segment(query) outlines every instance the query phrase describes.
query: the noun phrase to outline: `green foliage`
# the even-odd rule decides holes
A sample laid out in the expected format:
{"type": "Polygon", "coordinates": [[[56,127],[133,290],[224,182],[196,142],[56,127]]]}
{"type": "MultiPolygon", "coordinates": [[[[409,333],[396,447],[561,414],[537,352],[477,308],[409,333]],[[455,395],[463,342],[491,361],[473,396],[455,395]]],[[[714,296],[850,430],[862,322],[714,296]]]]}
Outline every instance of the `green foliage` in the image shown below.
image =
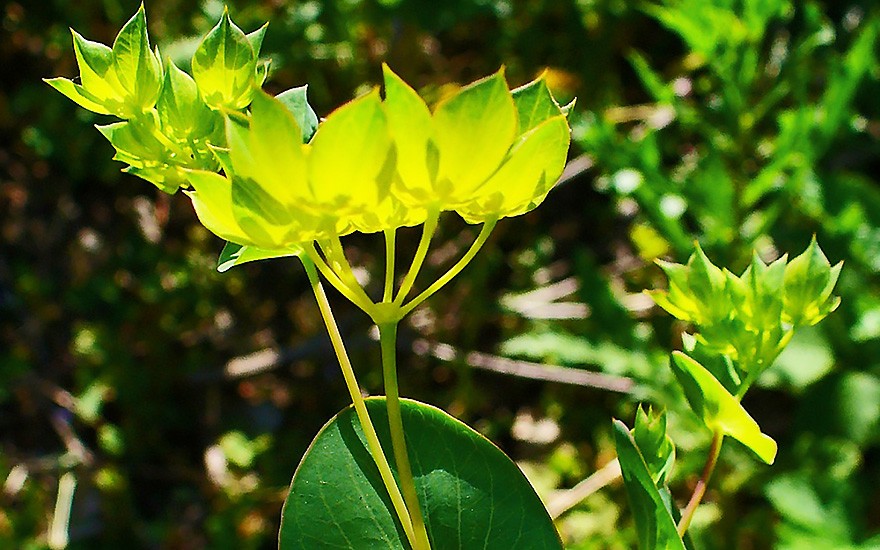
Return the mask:
{"type": "Polygon", "coordinates": [[[49,79],[45,81],[85,108],[100,114],[114,114],[125,121],[97,127],[116,149],[115,159],[129,164],[125,170],[150,182],[166,193],[173,193],[186,184],[186,172],[193,169],[215,171],[220,167],[212,149],[225,146],[222,117],[219,113],[239,112],[249,105],[254,88],[262,85],[268,68],[257,59],[266,27],[246,36],[231,20],[227,12],[200,44],[192,58],[193,78],[181,70],[170,59],[163,71],[158,52],[150,49],[143,5],[119,33],[111,49],[99,43],[87,41],[74,31],[74,43],[82,86],[63,78],[49,79]]]}
{"type": "Polygon", "coordinates": [[[768,464],[773,464],[777,451],[776,441],[762,433],[757,423],[746,411],[735,397],[731,395],[715,377],[700,364],[681,352],[673,352],[671,364],[674,372],[692,409],[709,429],[733,437],[754,451],[759,458],[768,464]]]}
{"type": "Polygon", "coordinates": [[[686,265],[658,262],[669,278],[669,290],[649,292],[656,302],[674,316],[697,326],[696,343],[729,358],[734,363],[737,377],[754,379],[775,360],[790,340],[796,327],[814,325],[839,306],[840,298],[831,295],[838,278],[842,262],[832,267],[813,238],[805,252],[789,262],[785,256],[767,265],[755,254],[749,267],[739,276],[714,266],[698,247],[686,265]]]}
{"type": "MultiPolygon", "coordinates": [[[[508,548],[522,546],[539,549],[563,548],[543,505],[526,479],[511,460],[484,437],[439,409],[415,401],[403,400],[402,405],[403,420],[418,493],[433,548],[462,547],[508,548]]],[[[350,407],[338,414],[318,434],[296,471],[282,515],[281,548],[311,548],[318,543],[348,548],[370,547],[407,548],[392,508],[384,494],[382,482],[367,450],[362,429],[350,407]]],[[[384,398],[371,398],[366,401],[383,445],[390,449],[391,443],[384,398]]]]}
{"type": "Polygon", "coordinates": [[[656,473],[651,471],[632,434],[622,422],[614,420],[614,435],[623,478],[636,523],[640,548],[673,549],[684,550],[685,546],[676,530],[676,525],[671,512],[668,491],[664,496],[654,479],[656,473]]]}
{"type": "Polygon", "coordinates": [[[811,208],[798,197],[824,178],[821,161],[835,136],[847,132],[847,125],[853,120],[856,91],[876,62],[874,52],[879,21],[875,15],[862,17],[849,42],[834,30],[818,2],[742,2],[683,0],[665,0],[645,5],[645,11],[673,33],[686,47],[685,56],[669,71],[660,71],[643,53],[631,52],[630,62],[652,103],[629,108],[623,107],[586,117],[577,134],[580,147],[592,153],[609,182],[606,187],[622,196],[631,196],[639,205],[639,222],[650,226],[679,255],[689,250],[693,236],[712,254],[726,254],[737,263],[748,254],[753,245],[785,216],[812,216],[811,208]],[[640,184],[621,188],[610,183],[621,174],[636,174],[640,184]]]}
{"type": "Polygon", "coordinates": [[[730,436],[749,448],[766,464],[773,464],[777,454],[777,443],[767,435],[740,402],[756,378],[770,366],[790,341],[796,327],[815,324],[839,305],[840,299],[831,295],[843,265],[831,266],[814,238],[805,252],[789,263],[785,256],[767,265],[754,253],[752,264],[739,277],[714,265],[698,246],[686,265],[658,262],[670,281],[668,290],[650,292],[657,304],[679,319],[693,324],[697,332],[684,340],[689,353],[707,358],[715,368],[710,370],[681,350],[672,353],[670,365],[691,409],[714,436],[700,482],[677,527],[672,519],[675,514],[668,498],[667,475],[674,461],[673,446],[667,437],[665,412],[654,420],[639,407],[632,438],[622,423],[615,421],[615,439],[630,503],[634,510],[641,548],[685,547],[680,535],[686,533],[716,463],[724,436],[730,436]]]}

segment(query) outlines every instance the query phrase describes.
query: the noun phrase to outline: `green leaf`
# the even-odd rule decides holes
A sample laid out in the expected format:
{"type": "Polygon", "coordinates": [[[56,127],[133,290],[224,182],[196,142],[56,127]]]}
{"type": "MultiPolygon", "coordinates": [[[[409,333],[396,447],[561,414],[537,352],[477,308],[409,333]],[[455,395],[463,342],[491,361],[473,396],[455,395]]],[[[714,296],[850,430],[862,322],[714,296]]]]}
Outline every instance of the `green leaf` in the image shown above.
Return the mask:
{"type": "Polygon", "coordinates": [[[169,59],[162,89],[157,104],[158,113],[163,127],[169,130],[175,135],[183,139],[190,137],[202,137],[210,134],[218,121],[217,115],[201,100],[196,83],[189,75],[180,69],[169,59]]]}
{"type": "Polygon", "coordinates": [[[774,440],[761,432],[760,427],[742,406],[736,398],[732,396],[716,378],[698,362],[681,352],[675,351],[672,355],[671,366],[676,377],[684,390],[687,399],[692,409],[712,431],[719,430],[739,441],[752,450],[762,460],[768,464],[772,464],[776,456],[777,446],[774,440]]]}
{"type": "MultiPolygon", "coordinates": [[[[439,409],[415,401],[403,400],[401,404],[403,420],[416,487],[433,548],[562,549],[561,541],[541,501],[516,465],[484,437],[439,409]]],[[[315,438],[295,473],[283,511],[279,546],[281,550],[306,549],[321,547],[359,550],[371,548],[409,549],[374,462],[367,449],[360,425],[352,408],[347,408],[327,423],[315,438]]],[[[387,456],[392,456],[384,398],[369,398],[367,406],[387,456]]]]}
{"type": "Polygon", "coordinates": [[[319,122],[318,118],[307,99],[307,84],[303,86],[292,88],[275,96],[293,115],[302,134],[302,142],[307,143],[311,140],[318,126],[319,122]]]}
{"type": "Polygon", "coordinates": [[[256,76],[256,55],[245,33],[231,21],[228,11],[224,12],[218,24],[206,35],[197,48],[192,59],[193,76],[207,104],[216,109],[242,109],[250,103],[256,76]]]}
{"type": "Polygon", "coordinates": [[[217,270],[222,273],[227,271],[233,267],[241,264],[259,260],[283,257],[298,256],[302,253],[302,249],[296,248],[277,250],[265,250],[250,246],[245,246],[227,241],[218,259],[218,263],[217,270]]]}
{"type": "Polygon", "coordinates": [[[146,18],[143,3],[137,12],[123,27],[117,36],[112,47],[113,65],[113,72],[121,87],[125,92],[125,103],[134,114],[150,110],[156,103],[162,83],[162,67],[159,58],[151,51],[147,31],[146,18]]]}
{"type": "Polygon", "coordinates": [[[456,94],[440,103],[434,113],[434,140],[439,152],[438,179],[437,190],[445,201],[453,202],[470,199],[474,190],[496,171],[506,155],[516,136],[518,124],[516,108],[501,69],[493,75],[477,81],[463,88],[456,94]]]}
{"type": "Polygon", "coordinates": [[[624,424],[618,420],[613,420],[615,442],[625,487],[636,524],[639,546],[642,550],[685,550],[685,546],[677,532],[676,525],[664,499],[657,487],[633,436],[624,424]]]}
{"type": "Polygon", "coordinates": [[[511,91],[518,116],[518,135],[524,134],[550,118],[564,114],[555,100],[546,84],[546,80],[543,75],[537,79],[511,91]]]}

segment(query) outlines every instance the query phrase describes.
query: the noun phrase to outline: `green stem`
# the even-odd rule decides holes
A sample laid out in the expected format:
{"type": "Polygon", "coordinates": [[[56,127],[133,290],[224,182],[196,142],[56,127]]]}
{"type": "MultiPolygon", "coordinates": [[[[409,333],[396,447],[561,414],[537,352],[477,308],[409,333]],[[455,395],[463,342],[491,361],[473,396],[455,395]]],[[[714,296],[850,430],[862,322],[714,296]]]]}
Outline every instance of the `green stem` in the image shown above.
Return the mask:
{"type": "Polygon", "coordinates": [[[463,257],[442,276],[424,291],[402,308],[401,315],[404,316],[410,312],[415,308],[445,285],[453,278],[464,269],[467,265],[479,251],[488,238],[494,228],[497,221],[496,219],[490,219],[485,221],[480,233],[477,238],[463,257]]]}
{"type": "MultiPolygon", "coordinates": [[[[312,243],[303,246],[310,264],[313,264],[330,283],[335,288],[344,296],[354,304],[366,312],[370,312],[374,304],[367,299],[366,301],[339,277],[325,261],[312,243]]],[[[304,260],[307,258],[300,258],[304,260]]]]}
{"type": "Polygon", "coordinates": [[[395,267],[396,229],[384,229],[385,242],[386,264],[385,283],[382,302],[387,303],[392,301],[393,295],[395,267]]]}
{"type": "Polygon", "coordinates": [[[396,305],[401,305],[412,287],[425,259],[429,246],[431,240],[437,228],[440,211],[436,209],[431,209],[428,214],[428,217],[424,225],[421,238],[410,268],[405,276],[394,302],[396,305]]]}
{"type": "Polygon", "coordinates": [[[381,446],[375,429],[370,418],[353,369],[331,310],[329,302],[321,284],[314,263],[308,258],[300,258],[306,271],[343,374],[344,379],[370,452],[374,460],[410,546],[415,549],[419,548],[409,511],[394,478],[391,468],[381,446]]]}
{"type": "Polygon", "coordinates": [[[404,498],[409,510],[417,542],[414,546],[414,550],[430,550],[430,543],[421,510],[410,463],[405,438],[404,428],[402,422],[397,374],[396,356],[397,322],[378,325],[383,369],[383,373],[390,432],[397,470],[404,498]]]}
{"type": "Polygon", "coordinates": [[[693,493],[682,515],[677,528],[679,536],[683,537],[689,526],[696,510],[705,494],[709,480],[715,468],[719,456],[724,434],[720,431],[716,431],[713,437],[708,456],[701,476],[696,485],[693,493]]]}

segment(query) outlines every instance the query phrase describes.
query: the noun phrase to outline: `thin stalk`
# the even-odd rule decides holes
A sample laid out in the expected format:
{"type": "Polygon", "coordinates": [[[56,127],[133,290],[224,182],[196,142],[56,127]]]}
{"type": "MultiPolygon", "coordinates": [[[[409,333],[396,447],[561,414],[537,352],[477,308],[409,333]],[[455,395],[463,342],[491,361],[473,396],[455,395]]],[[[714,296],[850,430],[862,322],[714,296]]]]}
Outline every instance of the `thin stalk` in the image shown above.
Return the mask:
{"type": "Polygon", "coordinates": [[[715,468],[719,456],[724,434],[720,431],[716,431],[710,446],[709,453],[701,476],[696,485],[693,493],[683,512],[677,528],[678,534],[683,537],[689,526],[696,510],[705,494],[709,480],[715,468]]]}
{"type": "MultiPolygon", "coordinates": [[[[332,262],[331,267],[335,267],[334,271],[339,275],[341,279],[354,293],[358,295],[363,302],[372,304],[373,302],[369,297],[355,276],[351,266],[346,257],[340,240],[337,236],[324,241],[326,246],[319,242],[322,251],[329,262],[332,262]]],[[[370,310],[365,310],[368,314],[370,310]]]]}
{"type": "Polygon", "coordinates": [[[303,247],[308,258],[302,258],[305,264],[306,259],[320,271],[328,281],[335,288],[346,298],[361,309],[367,312],[371,311],[374,304],[367,299],[366,301],[341,279],[325,261],[312,243],[303,247]]]}
{"type": "Polygon", "coordinates": [[[439,210],[434,209],[429,211],[427,220],[424,225],[421,238],[410,268],[405,276],[394,302],[396,304],[401,305],[412,287],[426,257],[430,242],[437,228],[440,213],[439,210]]]}
{"type": "Polygon", "coordinates": [[[390,431],[395,461],[403,495],[410,513],[418,546],[413,545],[415,550],[430,550],[430,544],[420,506],[408,454],[401,414],[399,392],[397,377],[396,352],[397,322],[379,325],[380,344],[383,367],[383,374],[390,431]]]}
{"type": "Polygon", "coordinates": [[[496,219],[490,219],[484,223],[480,233],[474,242],[462,258],[454,265],[442,276],[424,291],[402,308],[401,315],[404,316],[410,312],[415,308],[445,285],[453,278],[464,269],[467,265],[479,251],[488,238],[494,228],[497,221],[496,219]]]}
{"type": "Polygon", "coordinates": [[[368,448],[378,469],[398,518],[411,547],[418,549],[417,542],[410,514],[392,473],[390,466],[381,446],[374,426],[370,418],[353,369],[344,346],[339,330],[332,313],[329,302],[320,281],[314,264],[307,258],[301,258],[310,282],[337,358],[358,419],[365,436],[368,448]]]}
{"type": "Polygon", "coordinates": [[[393,297],[394,281],[395,267],[396,233],[396,229],[384,229],[386,262],[385,281],[382,303],[391,302],[393,297]]]}

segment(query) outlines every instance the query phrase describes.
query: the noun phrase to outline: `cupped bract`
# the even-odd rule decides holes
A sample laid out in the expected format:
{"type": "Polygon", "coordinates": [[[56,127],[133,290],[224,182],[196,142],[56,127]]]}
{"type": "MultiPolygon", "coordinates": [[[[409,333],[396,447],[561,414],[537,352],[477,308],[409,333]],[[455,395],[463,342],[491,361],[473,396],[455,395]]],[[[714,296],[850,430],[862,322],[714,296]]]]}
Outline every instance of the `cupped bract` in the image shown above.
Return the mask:
{"type": "Polygon", "coordinates": [[[512,92],[507,87],[503,70],[467,86],[440,102],[432,112],[418,94],[388,67],[384,65],[385,97],[384,105],[398,155],[397,174],[391,193],[407,206],[441,210],[455,210],[471,223],[521,214],[538,205],[562,173],[569,144],[570,131],[563,109],[557,104],[542,77],[512,92]]]}
{"type": "Polygon", "coordinates": [[[377,90],[339,107],[320,124],[309,143],[300,142],[306,135],[285,103],[260,91],[255,91],[249,118],[226,117],[228,152],[222,152],[225,175],[194,171],[188,178],[193,190],[188,193],[203,224],[215,234],[232,242],[268,250],[288,249],[312,241],[336,237],[354,231],[381,231],[391,224],[415,224],[423,219],[418,209],[405,209],[388,194],[396,158],[377,90]]]}

